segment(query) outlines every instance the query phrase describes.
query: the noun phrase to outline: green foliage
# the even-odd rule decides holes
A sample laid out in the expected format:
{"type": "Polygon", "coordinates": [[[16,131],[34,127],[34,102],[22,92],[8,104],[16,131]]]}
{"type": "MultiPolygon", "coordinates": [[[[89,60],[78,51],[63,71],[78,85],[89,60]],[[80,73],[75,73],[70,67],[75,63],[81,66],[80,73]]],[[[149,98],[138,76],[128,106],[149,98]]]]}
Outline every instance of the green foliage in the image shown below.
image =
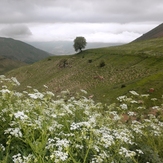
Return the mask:
{"type": "Polygon", "coordinates": [[[163,156],[162,152],[163,148],[163,121],[161,121],[163,114],[162,105],[157,105],[157,99],[150,98],[150,94],[139,94],[134,91],[130,91],[130,96],[121,96],[116,99],[118,100],[115,104],[109,105],[103,105],[85,97],[88,93],[84,90],[74,96],[73,97],[69,91],[62,91],[60,95],[56,96],[48,90],[48,86],[44,86],[44,91],[41,92],[28,86],[28,91],[18,92],[13,89],[17,86],[20,87],[20,83],[14,78],[9,79],[4,76],[0,76],[2,88],[0,91],[0,130],[1,134],[0,141],[0,162],[5,163],[11,162],[12,163],[31,163],[35,162],[42,163],[65,163],[114,163],[143,163],[141,162],[159,163],[163,162],[163,156]],[[146,103],[149,99],[153,101],[153,105],[149,107],[146,107],[146,103]],[[155,114],[158,111],[162,112],[156,118],[155,114]]]}
{"type": "Polygon", "coordinates": [[[105,66],[105,62],[103,61],[102,60],[99,64],[99,66],[100,68],[105,66]]]}
{"type": "Polygon", "coordinates": [[[80,36],[81,37],[76,37],[74,41],[74,45],[73,46],[76,52],[79,51],[81,52],[83,48],[84,49],[87,43],[85,38],[80,36]]]}

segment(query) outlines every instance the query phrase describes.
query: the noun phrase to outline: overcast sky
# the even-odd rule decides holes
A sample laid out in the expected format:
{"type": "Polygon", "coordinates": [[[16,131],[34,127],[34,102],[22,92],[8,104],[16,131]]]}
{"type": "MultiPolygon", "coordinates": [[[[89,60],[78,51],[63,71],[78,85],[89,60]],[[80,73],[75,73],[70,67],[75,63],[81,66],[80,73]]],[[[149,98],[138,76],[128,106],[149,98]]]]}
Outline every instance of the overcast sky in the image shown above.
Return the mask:
{"type": "Polygon", "coordinates": [[[158,25],[162,23],[163,11],[163,0],[0,0],[0,37],[9,37],[17,39],[24,41],[34,41],[73,40],[77,36],[84,36],[88,42],[129,42],[135,39],[158,25]]]}

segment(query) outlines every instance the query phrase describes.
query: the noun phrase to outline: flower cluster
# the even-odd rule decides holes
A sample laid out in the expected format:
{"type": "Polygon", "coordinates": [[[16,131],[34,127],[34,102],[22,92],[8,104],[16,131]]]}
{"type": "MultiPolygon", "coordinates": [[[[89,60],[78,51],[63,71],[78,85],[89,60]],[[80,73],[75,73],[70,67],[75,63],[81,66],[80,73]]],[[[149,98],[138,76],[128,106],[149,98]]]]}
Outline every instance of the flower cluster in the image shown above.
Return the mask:
{"type": "MultiPolygon", "coordinates": [[[[0,91],[0,120],[1,128],[0,132],[1,136],[0,141],[0,161],[4,162],[25,163],[30,163],[34,162],[43,163],[62,163],[78,162],[85,163],[109,163],[128,162],[132,163],[145,162],[149,162],[153,163],[163,161],[163,157],[162,153],[155,150],[159,143],[160,148],[162,151],[163,141],[162,135],[163,133],[163,123],[161,120],[161,114],[158,116],[150,113],[146,114],[142,117],[142,109],[144,112],[145,105],[139,103],[139,96],[142,100],[148,96],[140,95],[134,91],[129,92],[134,96],[132,97],[122,96],[118,97],[119,103],[116,105],[111,105],[106,108],[100,103],[96,103],[91,99],[78,94],[77,97],[70,97],[68,91],[63,91],[60,96],[55,97],[54,93],[50,92],[46,86],[46,92],[41,92],[28,86],[28,91],[21,92],[21,93],[11,89],[7,86],[3,85],[0,91]],[[149,158],[150,151],[154,153],[149,158]]],[[[5,76],[0,76],[2,83],[9,81],[10,85],[13,81],[18,87],[19,83],[15,78],[9,79],[5,78],[5,76]]],[[[163,110],[162,106],[153,107],[160,112],[163,110]]],[[[80,90],[85,95],[89,94],[86,91],[80,90]]]]}

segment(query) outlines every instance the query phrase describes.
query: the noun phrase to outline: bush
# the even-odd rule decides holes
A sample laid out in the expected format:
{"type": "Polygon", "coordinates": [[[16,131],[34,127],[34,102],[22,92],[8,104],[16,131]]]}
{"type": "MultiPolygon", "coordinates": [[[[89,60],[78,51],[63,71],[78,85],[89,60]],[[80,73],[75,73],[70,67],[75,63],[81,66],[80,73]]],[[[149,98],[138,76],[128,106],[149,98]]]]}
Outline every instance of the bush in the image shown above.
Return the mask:
{"type": "Polygon", "coordinates": [[[100,69],[101,68],[105,66],[105,62],[103,61],[101,61],[99,65],[100,69]]]}

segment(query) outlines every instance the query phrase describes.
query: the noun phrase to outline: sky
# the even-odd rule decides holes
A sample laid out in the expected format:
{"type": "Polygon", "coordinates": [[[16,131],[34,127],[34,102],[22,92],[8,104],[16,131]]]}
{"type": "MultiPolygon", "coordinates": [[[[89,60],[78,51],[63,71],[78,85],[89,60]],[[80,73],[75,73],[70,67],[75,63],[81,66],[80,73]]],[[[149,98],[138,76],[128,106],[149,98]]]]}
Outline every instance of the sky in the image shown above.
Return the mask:
{"type": "Polygon", "coordinates": [[[126,43],[132,41],[148,31],[162,23],[163,7],[163,0],[0,0],[0,37],[8,37],[24,41],[72,41],[78,36],[82,36],[86,38],[87,42],[99,42],[122,43],[126,43]]]}

